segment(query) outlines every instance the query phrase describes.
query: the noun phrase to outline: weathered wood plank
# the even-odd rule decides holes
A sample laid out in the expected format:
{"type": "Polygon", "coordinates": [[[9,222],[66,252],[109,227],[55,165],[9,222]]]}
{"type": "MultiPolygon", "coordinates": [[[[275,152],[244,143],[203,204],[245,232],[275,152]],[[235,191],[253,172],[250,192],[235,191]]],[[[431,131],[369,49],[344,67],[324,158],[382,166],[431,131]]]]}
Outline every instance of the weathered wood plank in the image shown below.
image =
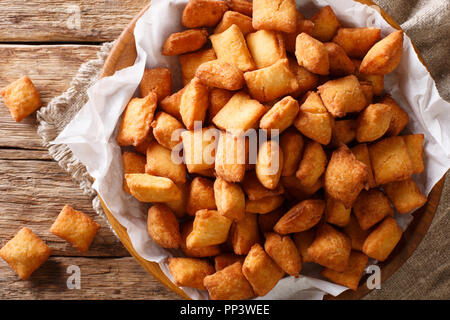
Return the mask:
{"type": "Polygon", "coordinates": [[[98,42],[111,41],[117,38],[133,17],[147,4],[149,0],[74,0],[69,1],[61,0],[29,0],[25,1],[9,0],[3,0],[0,9],[0,42],[98,42]]]}
{"type": "Polygon", "coordinates": [[[58,257],[51,256],[27,281],[21,281],[3,260],[0,260],[0,299],[96,299],[180,299],[177,295],[165,287],[149,274],[131,257],[119,258],[94,258],[58,257]],[[72,265],[79,266],[81,273],[81,289],[68,289],[67,284],[68,277],[67,268],[72,265]]]}
{"type": "Polygon", "coordinates": [[[83,194],[71,177],[60,168],[56,162],[50,161],[28,160],[0,160],[0,247],[10,239],[21,227],[28,226],[50,246],[54,255],[63,256],[129,256],[129,254],[112,232],[106,222],[93,211],[90,197],[83,194]],[[69,204],[76,209],[84,212],[94,218],[102,226],[93,242],[89,251],[82,254],[65,241],[51,234],[49,230],[60,211],[65,204],[69,204]]]}
{"type": "Polygon", "coordinates": [[[35,160],[44,160],[51,161],[53,160],[46,150],[33,150],[10,148],[0,148],[0,160],[16,160],[20,161],[35,160]]]}
{"type": "MultiPolygon", "coordinates": [[[[32,80],[40,94],[44,105],[45,105],[54,97],[60,94],[66,90],[81,64],[96,57],[99,47],[94,45],[56,45],[52,46],[44,45],[35,46],[31,45],[0,45],[0,86],[3,87],[19,78],[23,75],[28,75],[32,80]]],[[[36,119],[34,114],[29,116],[20,123],[16,123],[10,115],[9,111],[1,100],[0,105],[0,147],[15,147],[33,149],[43,149],[41,139],[36,132],[36,119]]]]}

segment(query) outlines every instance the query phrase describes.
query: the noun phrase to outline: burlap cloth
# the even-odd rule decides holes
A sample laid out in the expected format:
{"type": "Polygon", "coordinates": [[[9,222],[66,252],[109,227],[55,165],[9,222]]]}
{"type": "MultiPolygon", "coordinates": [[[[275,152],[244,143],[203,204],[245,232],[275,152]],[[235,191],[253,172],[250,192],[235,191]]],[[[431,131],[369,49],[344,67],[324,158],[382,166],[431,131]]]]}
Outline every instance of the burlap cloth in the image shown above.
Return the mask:
{"type": "MultiPolygon", "coordinates": [[[[450,268],[449,253],[450,243],[449,239],[450,229],[449,213],[450,209],[450,181],[448,173],[440,203],[431,226],[423,241],[410,258],[392,277],[382,284],[382,288],[371,292],[363,299],[450,299],[450,268]]],[[[396,20],[417,46],[434,78],[441,96],[450,102],[450,70],[448,63],[450,56],[450,0],[373,0],[396,20]]],[[[67,147],[63,145],[49,145],[50,141],[54,140],[61,131],[84,104],[87,100],[86,91],[97,79],[106,57],[112,47],[112,43],[105,43],[98,54],[98,59],[90,61],[82,65],[77,75],[72,82],[69,89],[60,96],[55,98],[38,112],[38,132],[42,138],[44,146],[48,148],[50,154],[80,185],[85,194],[93,199],[93,208],[100,215],[105,217],[95,192],[92,188],[92,182],[84,166],[75,158],[67,147]]]]}

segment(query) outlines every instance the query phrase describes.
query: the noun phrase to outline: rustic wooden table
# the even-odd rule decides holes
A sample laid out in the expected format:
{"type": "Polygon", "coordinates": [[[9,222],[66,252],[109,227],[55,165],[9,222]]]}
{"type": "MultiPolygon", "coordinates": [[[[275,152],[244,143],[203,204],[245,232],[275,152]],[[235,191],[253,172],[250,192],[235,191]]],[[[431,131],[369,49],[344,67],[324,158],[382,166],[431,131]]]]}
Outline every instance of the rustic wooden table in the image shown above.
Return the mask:
{"type": "MultiPolygon", "coordinates": [[[[29,227],[52,248],[52,257],[26,281],[20,280],[4,261],[0,259],[0,299],[178,299],[177,295],[166,288],[145,271],[128,253],[103,220],[96,215],[91,206],[91,199],[82,193],[75,182],[51,159],[36,132],[37,125],[34,114],[20,123],[15,123],[4,104],[0,101],[0,246],[6,243],[23,226],[29,227]],[[89,251],[83,254],[72,248],[70,244],[51,234],[49,229],[64,204],[69,204],[93,217],[102,226],[89,251]],[[69,289],[67,285],[68,277],[67,268],[72,265],[80,266],[81,276],[81,289],[69,289]]],[[[44,105],[64,91],[82,63],[94,58],[102,43],[116,39],[132,18],[149,0],[3,0],[0,7],[0,88],[26,74],[32,79],[41,95],[44,105]]]]}

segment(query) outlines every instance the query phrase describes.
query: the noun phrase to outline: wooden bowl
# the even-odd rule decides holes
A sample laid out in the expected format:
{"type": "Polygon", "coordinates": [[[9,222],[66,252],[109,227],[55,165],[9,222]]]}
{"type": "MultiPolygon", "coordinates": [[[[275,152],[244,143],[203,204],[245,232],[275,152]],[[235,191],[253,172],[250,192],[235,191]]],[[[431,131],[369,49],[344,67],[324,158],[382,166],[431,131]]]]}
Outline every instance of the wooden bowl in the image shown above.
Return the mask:
{"type": "MultiPolygon", "coordinates": [[[[381,278],[382,282],[386,281],[399,267],[403,265],[418,246],[424,237],[431,223],[438,205],[444,182],[444,177],[435,186],[429,195],[427,203],[421,208],[413,213],[414,219],[407,229],[404,233],[399,243],[388,259],[379,265],[381,269],[381,278]]],[[[123,32],[118,39],[105,62],[100,77],[104,77],[112,75],[117,71],[134,64],[137,55],[135,45],[135,41],[133,33],[136,21],[142,16],[150,6],[149,3],[132,21],[123,32]]],[[[150,262],[141,257],[134,249],[128,236],[127,231],[114,217],[102,201],[102,206],[111,224],[124,246],[137,261],[151,274],[162,283],[185,299],[190,299],[180,288],[172,283],[164,274],[157,263],[150,262]]],[[[363,278],[357,291],[348,290],[337,297],[325,296],[326,299],[359,299],[368,293],[369,291],[363,278]]],[[[397,29],[401,29],[394,19],[380,8],[381,15],[391,26],[397,29]]],[[[370,6],[375,5],[371,0],[356,0],[359,2],[370,6]]],[[[414,48],[421,62],[426,66],[415,45],[414,48]]]]}

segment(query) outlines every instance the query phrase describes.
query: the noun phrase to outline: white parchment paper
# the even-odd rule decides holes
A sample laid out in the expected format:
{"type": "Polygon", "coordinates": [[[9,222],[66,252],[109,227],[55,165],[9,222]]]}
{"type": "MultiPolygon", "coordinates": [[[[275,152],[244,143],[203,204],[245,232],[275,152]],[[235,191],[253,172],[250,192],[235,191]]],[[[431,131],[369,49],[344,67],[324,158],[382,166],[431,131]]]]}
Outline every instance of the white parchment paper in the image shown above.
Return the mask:
{"type": "MultiPolygon", "coordinates": [[[[90,175],[95,179],[94,188],[118,221],[126,228],[134,248],[144,259],[159,263],[164,273],[171,279],[166,259],[178,253],[157,246],[149,236],[146,229],[146,207],[122,190],[123,172],[120,147],[116,144],[115,135],[118,121],[128,102],[135,94],[143,74],[144,68],[167,67],[172,70],[174,89],[179,89],[181,85],[180,69],[177,57],[166,57],[161,55],[161,48],[164,41],[171,33],[183,30],[180,23],[181,13],[188,0],[152,0],[150,9],[138,21],[134,30],[138,58],[133,66],[116,72],[113,76],[101,79],[88,90],[89,100],[86,104],[55,140],[52,144],[67,144],[77,158],[85,165],[90,175]]],[[[450,115],[450,104],[440,98],[433,80],[426,69],[419,60],[411,44],[410,38],[405,36],[402,61],[397,69],[391,74],[385,77],[385,89],[409,115],[410,121],[406,131],[425,134],[424,155],[425,173],[414,177],[426,196],[450,167],[450,115]]],[[[297,7],[308,17],[315,13],[319,7],[331,5],[338,18],[344,26],[355,27],[373,26],[381,29],[383,37],[395,30],[381,17],[375,7],[369,7],[350,0],[297,0],[297,7]]],[[[281,280],[269,294],[258,299],[322,299],[324,294],[338,295],[348,289],[321,279],[317,266],[305,264],[300,278],[287,277],[281,280]]],[[[188,288],[182,288],[192,299],[208,299],[207,292],[188,288]]],[[[413,217],[408,215],[395,215],[404,230],[413,217]]]]}

